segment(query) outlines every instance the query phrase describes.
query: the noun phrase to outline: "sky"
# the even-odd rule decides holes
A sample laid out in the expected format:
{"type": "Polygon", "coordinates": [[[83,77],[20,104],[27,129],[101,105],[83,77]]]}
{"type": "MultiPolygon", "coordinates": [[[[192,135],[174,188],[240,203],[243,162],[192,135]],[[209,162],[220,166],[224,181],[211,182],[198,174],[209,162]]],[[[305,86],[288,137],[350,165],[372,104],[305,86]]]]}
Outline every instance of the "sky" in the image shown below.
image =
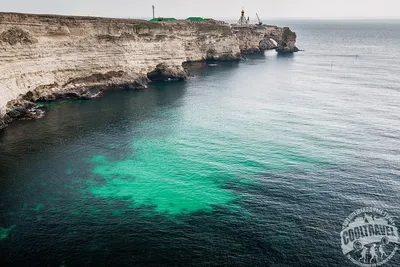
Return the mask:
{"type": "Polygon", "coordinates": [[[191,16],[210,17],[217,18],[232,19],[239,18],[241,9],[243,6],[247,15],[254,19],[257,12],[262,19],[290,18],[325,19],[354,18],[364,18],[368,19],[381,18],[400,18],[400,0],[195,0],[74,0],[0,0],[0,12],[12,12],[58,14],[73,15],[114,17],[141,18],[148,18],[152,17],[152,5],[156,5],[156,17],[168,17],[185,18],[191,16]]]}

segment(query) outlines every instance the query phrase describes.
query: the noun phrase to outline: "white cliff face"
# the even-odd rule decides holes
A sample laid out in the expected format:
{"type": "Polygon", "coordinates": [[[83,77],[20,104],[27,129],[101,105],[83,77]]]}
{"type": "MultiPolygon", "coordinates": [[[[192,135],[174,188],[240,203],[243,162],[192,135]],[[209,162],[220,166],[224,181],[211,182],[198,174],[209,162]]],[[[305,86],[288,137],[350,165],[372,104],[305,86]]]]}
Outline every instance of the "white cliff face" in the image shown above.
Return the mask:
{"type": "MultiPolygon", "coordinates": [[[[27,101],[34,101],[40,99],[55,99],[59,95],[86,97],[95,96],[102,87],[110,86],[127,85],[133,87],[144,87],[147,81],[147,74],[154,71],[157,66],[169,66],[168,75],[176,75],[179,79],[186,75],[182,67],[183,62],[211,59],[216,60],[225,60],[240,59],[241,39],[226,25],[194,24],[185,21],[169,22],[150,22],[138,20],[55,16],[0,13],[0,129],[5,126],[1,119],[7,122],[24,112],[11,112],[18,106],[25,105],[27,101]]],[[[261,37],[258,33],[251,44],[246,44],[246,48],[260,45],[256,40],[261,37]]]]}
{"type": "Polygon", "coordinates": [[[131,82],[155,69],[158,64],[167,62],[171,66],[181,66],[183,62],[207,59],[207,54],[211,51],[216,58],[221,57],[233,58],[239,56],[238,42],[235,36],[229,34],[230,30],[228,26],[222,26],[212,25],[208,30],[207,25],[200,25],[184,23],[151,23],[143,21],[49,16],[22,15],[16,14],[0,14],[0,114],[5,115],[7,102],[20,96],[43,86],[54,85],[55,90],[63,90],[63,86],[73,79],[91,76],[98,73],[102,74],[121,71],[125,73],[124,77],[116,83],[131,82]]]}

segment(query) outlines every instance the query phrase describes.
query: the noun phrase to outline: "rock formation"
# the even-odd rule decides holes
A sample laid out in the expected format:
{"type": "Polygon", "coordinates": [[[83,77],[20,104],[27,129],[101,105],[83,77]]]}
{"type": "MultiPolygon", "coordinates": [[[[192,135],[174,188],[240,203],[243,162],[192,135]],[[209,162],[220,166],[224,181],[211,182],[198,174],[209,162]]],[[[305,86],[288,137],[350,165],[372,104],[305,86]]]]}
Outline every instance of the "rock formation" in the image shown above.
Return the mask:
{"type": "Polygon", "coordinates": [[[241,53],[256,52],[276,48],[280,52],[295,52],[296,35],[287,28],[269,27],[259,27],[235,28],[228,25],[202,24],[189,23],[185,21],[151,22],[140,20],[44,15],[35,15],[8,13],[0,13],[0,129],[14,119],[24,117],[40,117],[43,113],[34,102],[38,100],[52,100],[62,98],[92,98],[100,95],[109,88],[145,88],[148,81],[167,80],[183,80],[189,76],[182,66],[184,62],[211,60],[241,60],[241,53]]]}
{"type": "Polygon", "coordinates": [[[281,28],[281,32],[279,35],[280,37],[276,51],[279,53],[287,53],[298,52],[299,50],[296,46],[296,37],[297,39],[296,33],[291,31],[288,27],[283,27],[285,28],[281,28]]]}
{"type": "Polygon", "coordinates": [[[166,63],[161,63],[156,66],[155,70],[152,71],[147,74],[147,77],[152,81],[175,80],[185,80],[188,78],[188,74],[184,68],[180,65],[171,66],[166,63]]]}
{"type": "Polygon", "coordinates": [[[238,38],[239,42],[239,47],[242,54],[249,54],[258,53],[267,50],[276,49],[277,52],[282,53],[289,53],[298,52],[299,50],[296,46],[296,34],[286,27],[283,28],[275,26],[262,27],[253,25],[255,26],[249,27],[235,26],[231,29],[238,38]]]}

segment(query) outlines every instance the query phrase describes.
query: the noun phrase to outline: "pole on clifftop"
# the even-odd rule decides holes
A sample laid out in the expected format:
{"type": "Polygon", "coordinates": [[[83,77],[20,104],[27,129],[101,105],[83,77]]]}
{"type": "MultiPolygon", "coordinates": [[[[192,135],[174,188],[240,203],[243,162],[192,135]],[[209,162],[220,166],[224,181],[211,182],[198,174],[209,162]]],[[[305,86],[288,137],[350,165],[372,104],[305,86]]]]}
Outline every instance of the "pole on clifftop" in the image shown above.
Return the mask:
{"type": "Polygon", "coordinates": [[[153,20],[155,17],[155,7],[156,6],[152,5],[153,13],[153,20]]]}

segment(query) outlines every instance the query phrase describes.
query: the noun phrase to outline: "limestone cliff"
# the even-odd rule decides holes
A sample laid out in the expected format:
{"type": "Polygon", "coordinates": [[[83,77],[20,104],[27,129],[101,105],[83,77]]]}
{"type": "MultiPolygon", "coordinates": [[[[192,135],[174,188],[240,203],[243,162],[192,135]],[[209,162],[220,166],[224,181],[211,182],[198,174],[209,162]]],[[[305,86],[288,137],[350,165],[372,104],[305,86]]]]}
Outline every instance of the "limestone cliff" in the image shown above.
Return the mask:
{"type": "Polygon", "coordinates": [[[149,80],[170,79],[184,79],[188,76],[181,64],[185,62],[207,60],[240,60],[242,52],[276,48],[270,39],[276,40],[278,47],[285,42],[286,35],[290,36],[288,43],[294,45],[295,37],[285,34],[285,30],[277,27],[260,29],[247,28],[239,29],[232,28],[228,25],[194,24],[186,21],[166,22],[150,22],[139,20],[65,16],[0,13],[0,129],[12,120],[23,116],[36,117],[41,115],[33,101],[50,100],[67,97],[88,98],[97,96],[110,87],[145,88],[149,80]]]}

